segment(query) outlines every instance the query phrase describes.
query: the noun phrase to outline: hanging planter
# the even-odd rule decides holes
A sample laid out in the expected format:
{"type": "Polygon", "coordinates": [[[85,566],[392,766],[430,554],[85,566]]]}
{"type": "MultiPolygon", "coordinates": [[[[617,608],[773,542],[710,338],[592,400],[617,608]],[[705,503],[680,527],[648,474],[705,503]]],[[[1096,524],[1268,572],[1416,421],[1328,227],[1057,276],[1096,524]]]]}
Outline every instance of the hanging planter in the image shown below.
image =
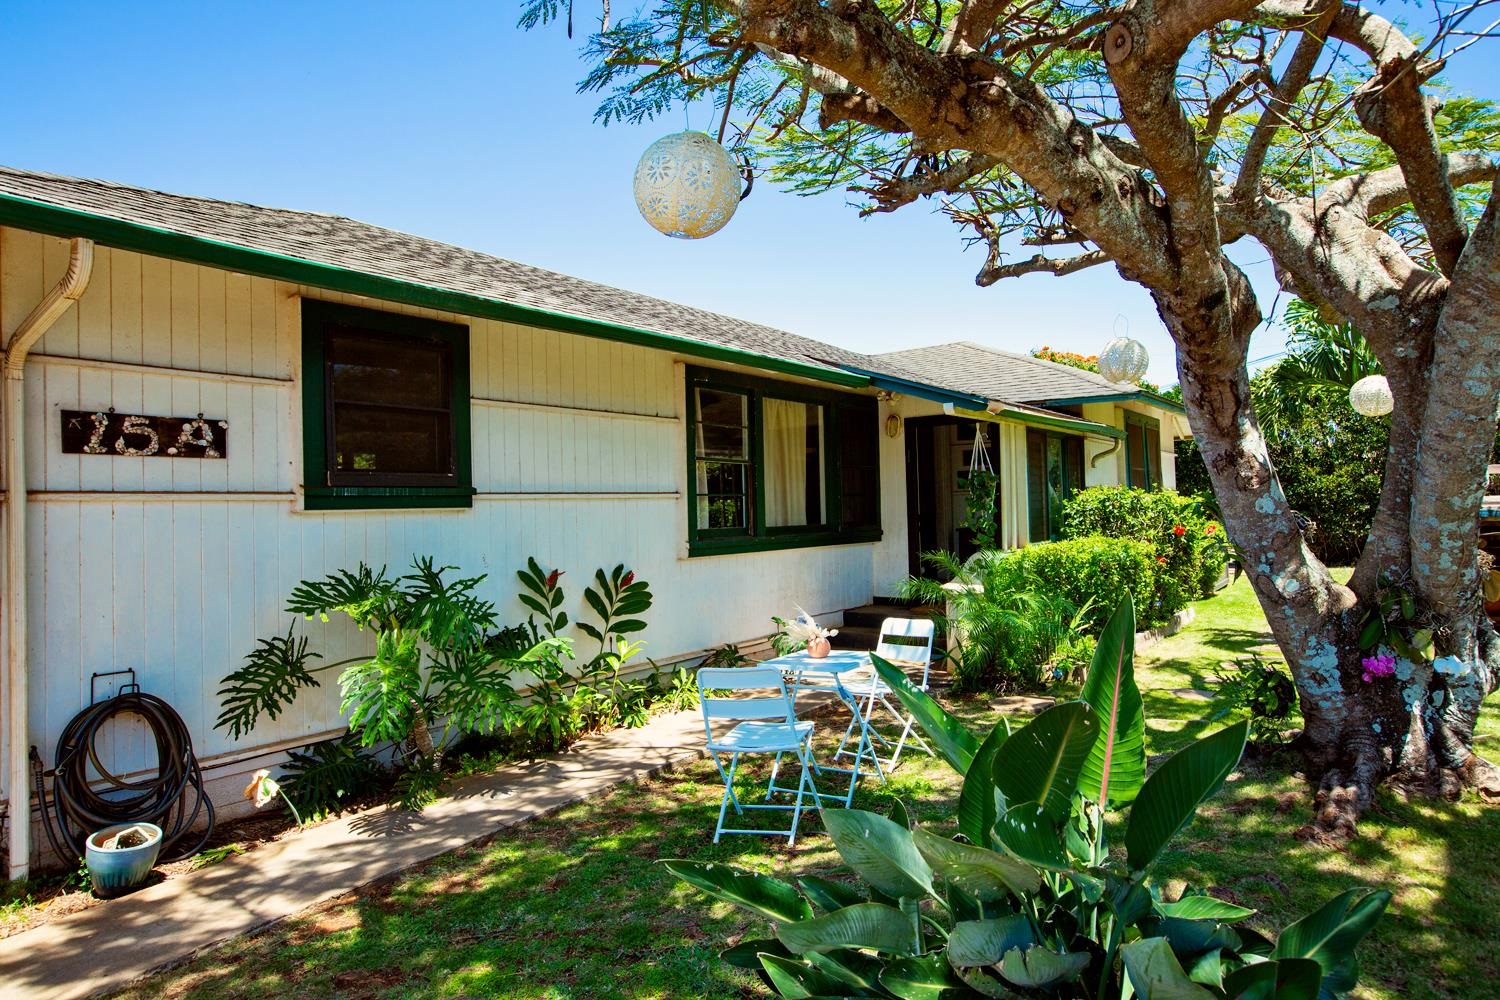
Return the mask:
{"type": "Polygon", "coordinates": [[[733,217],[741,197],[741,168],[725,147],[705,133],[685,131],[663,137],[648,147],[638,163],[634,178],[634,198],[643,218],[656,230],[674,238],[699,239],[715,234],[733,217]]]}
{"type": "Polygon", "coordinates": [[[966,482],[967,488],[966,504],[967,512],[966,527],[971,531],[976,549],[981,550],[994,548],[996,505],[996,489],[998,478],[989,459],[987,439],[982,425],[976,423],[969,471],[966,482]]]}

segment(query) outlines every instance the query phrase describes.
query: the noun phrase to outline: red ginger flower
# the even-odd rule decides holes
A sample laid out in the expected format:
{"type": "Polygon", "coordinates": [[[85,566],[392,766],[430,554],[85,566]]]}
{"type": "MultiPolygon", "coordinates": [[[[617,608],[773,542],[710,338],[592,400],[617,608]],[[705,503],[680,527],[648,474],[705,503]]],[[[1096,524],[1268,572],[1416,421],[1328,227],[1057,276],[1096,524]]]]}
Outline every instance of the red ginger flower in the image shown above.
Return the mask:
{"type": "Polygon", "coordinates": [[[546,587],[549,589],[556,587],[559,579],[563,572],[558,569],[554,569],[546,579],[546,587]]]}
{"type": "Polygon", "coordinates": [[[635,578],[635,573],[632,571],[628,571],[621,581],[621,587],[627,587],[631,585],[635,578]]]}

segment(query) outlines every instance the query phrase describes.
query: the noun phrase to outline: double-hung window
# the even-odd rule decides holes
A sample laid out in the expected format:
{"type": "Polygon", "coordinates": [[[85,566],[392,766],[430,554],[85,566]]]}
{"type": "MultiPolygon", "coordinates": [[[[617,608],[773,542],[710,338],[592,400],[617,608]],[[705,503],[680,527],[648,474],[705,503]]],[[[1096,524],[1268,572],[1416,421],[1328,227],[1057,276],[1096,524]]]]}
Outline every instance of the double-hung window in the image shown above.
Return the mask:
{"type": "Polygon", "coordinates": [[[690,480],[690,550],[693,555],[873,540],[879,537],[877,414],[873,399],[706,369],[688,369],[688,392],[690,480]]]}
{"type": "Polygon", "coordinates": [[[1125,414],[1127,481],[1128,486],[1141,489],[1154,489],[1161,487],[1161,454],[1159,420],[1126,410],[1125,414]]]}
{"type": "Polygon", "coordinates": [[[309,300],[303,300],[303,342],[304,492],[307,509],[343,509],[421,507],[466,507],[472,504],[469,443],[469,359],[468,328],[460,325],[309,300]]]}

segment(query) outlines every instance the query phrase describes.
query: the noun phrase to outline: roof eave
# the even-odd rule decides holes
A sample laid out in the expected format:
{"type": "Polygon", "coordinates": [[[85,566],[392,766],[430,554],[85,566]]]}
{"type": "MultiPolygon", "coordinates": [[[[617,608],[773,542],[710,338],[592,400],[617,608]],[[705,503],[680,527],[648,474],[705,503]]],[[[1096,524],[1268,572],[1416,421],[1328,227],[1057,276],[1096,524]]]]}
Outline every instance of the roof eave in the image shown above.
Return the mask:
{"type": "Polygon", "coordinates": [[[1128,392],[1102,392],[1098,394],[1049,399],[1037,401],[1036,405],[1049,407],[1107,402],[1144,402],[1168,411],[1184,415],[1186,411],[1183,405],[1158,394],[1143,390],[1128,392]]]}
{"type": "Polygon", "coordinates": [[[526,325],[651,348],[805,378],[847,388],[868,388],[871,380],[865,375],[596,319],[474,294],[454,291],[195,236],[0,192],[0,224],[60,237],[86,237],[103,246],[418,307],[526,325]]]}

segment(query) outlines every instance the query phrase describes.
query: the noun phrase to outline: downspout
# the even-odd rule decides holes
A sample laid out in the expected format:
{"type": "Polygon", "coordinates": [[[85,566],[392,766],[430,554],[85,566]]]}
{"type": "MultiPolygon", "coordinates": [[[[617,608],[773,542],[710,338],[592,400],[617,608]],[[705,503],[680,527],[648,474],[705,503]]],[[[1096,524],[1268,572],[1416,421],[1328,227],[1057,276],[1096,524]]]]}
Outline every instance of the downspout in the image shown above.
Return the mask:
{"type": "Polygon", "coordinates": [[[30,349],[85,292],[92,272],[94,241],[75,237],[71,241],[68,271],[18,327],[5,346],[3,363],[4,457],[7,508],[5,514],[6,574],[4,601],[8,627],[5,682],[8,819],[8,878],[26,878],[30,866],[30,800],[28,766],[28,720],[26,543],[27,493],[24,447],[24,367],[30,349]]]}
{"type": "Polygon", "coordinates": [[[1095,455],[1090,461],[1090,469],[1096,468],[1101,460],[1106,457],[1114,454],[1119,450],[1122,438],[1113,438],[1108,448],[1095,455]]]}

